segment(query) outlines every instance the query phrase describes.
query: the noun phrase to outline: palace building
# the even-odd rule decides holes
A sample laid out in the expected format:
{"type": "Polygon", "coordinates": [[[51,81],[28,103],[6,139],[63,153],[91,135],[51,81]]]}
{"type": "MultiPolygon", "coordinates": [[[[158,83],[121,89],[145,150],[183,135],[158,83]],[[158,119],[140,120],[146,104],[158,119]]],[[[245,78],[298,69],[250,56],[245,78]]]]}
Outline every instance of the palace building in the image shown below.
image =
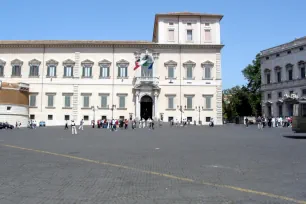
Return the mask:
{"type": "MultiPolygon", "coordinates": [[[[207,124],[212,117],[216,124],[222,125],[222,89],[221,66],[221,50],[223,46],[220,40],[220,22],[223,15],[184,12],[178,13],[155,14],[155,18],[152,41],[89,41],[54,40],[0,41],[0,79],[1,83],[28,84],[29,88],[28,105],[28,117],[37,121],[45,121],[47,126],[58,125],[63,125],[66,120],[85,120],[85,124],[90,124],[91,120],[118,118],[134,119],[147,118],[159,119],[163,121],[187,119],[192,122],[207,124]]],[[[5,100],[6,104],[10,104],[9,100],[5,100]]]]}
{"type": "Polygon", "coordinates": [[[262,106],[263,114],[267,117],[284,117],[293,116],[293,104],[299,103],[302,100],[306,100],[306,77],[305,73],[306,53],[306,36],[281,45],[261,51],[261,75],[262,83],[261,87],[262,93],[262,106]]]}

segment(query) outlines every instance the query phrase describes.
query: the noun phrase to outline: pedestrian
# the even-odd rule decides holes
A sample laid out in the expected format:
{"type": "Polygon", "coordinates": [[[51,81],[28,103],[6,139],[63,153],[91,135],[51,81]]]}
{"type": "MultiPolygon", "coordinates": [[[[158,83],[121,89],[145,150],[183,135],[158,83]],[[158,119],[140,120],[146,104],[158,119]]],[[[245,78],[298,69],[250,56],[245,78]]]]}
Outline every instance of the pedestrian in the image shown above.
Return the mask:
{"type": "Polygon", "coordinates": [[[65,130],[68,129],[68,121],[66,119],[65,128],[64,127],[65,130]]]}
{"type": "Polygon", "coordinates": [[[262,123],[262,119],[259,115],[258,117],[257,120],[258,125],[258,129],[261,129],[261,131],[263,127],[262,123]]]}
{"type": "Polygon", "coordinates": [[[95,128],[95,122],[96,121],[92,120],[92,128],[95,128]]]}
{"type": "Polygon", "coordinates": [[[151,122],[151,127],[153,131],[154,129],[154,119],[152,119],[151,122]]]}
{"type": "Polygon", "coordinates": [[[83,126],[84,122],[83,118],[80,122],[79,130],[80,129],[84,130],[83,129],[83,126]]]}
{"type": "Polygon", "coordinates": [[[73,134],[77,134],[76,124],[75,123],[73,119],[71,122],[72,135],[73,134]]]}
{"type": "Polygon", "coordinates": [[[135,129],[136,127],[136,120],[134,119],[132,123],[132,129],[135,129]]]}
{"type": "Polygon", "coordinates": [[[248,127],[248,118],[246,116],[245,121],[245,126],[248,127]]]}
{"type": "Polygon", "coordinates": [[[128,127],[128,121],[129,120],[125,119],[125,129],[129,128],[128,127]]]}

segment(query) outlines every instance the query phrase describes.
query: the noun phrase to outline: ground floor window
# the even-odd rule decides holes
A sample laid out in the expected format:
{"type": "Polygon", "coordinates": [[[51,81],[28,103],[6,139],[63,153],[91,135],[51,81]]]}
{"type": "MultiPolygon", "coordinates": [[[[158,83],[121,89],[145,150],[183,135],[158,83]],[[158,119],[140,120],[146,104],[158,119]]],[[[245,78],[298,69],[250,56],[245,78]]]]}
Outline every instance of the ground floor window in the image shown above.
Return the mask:
{"type": "Polygon", "coordinates": [[[69,120],[70,120],[70,115],[65,115],[64,117],[66,121],[69,120]]]}
{"type": "Polygon", "coordinates": [[[48,115],[48,120],[53,120],[53,115],[48,115]]]}
{"type": "Polygon", "coordinates": [[[187,121],[192,122],[192,117],[187,117],[187,121]]]}
{"type": "Polygon", "coordinates": [[[124,120],[124,116],[120,116],[120,118],[119,116],[120,120],[124,120]]]}
{"type": "Polygon", "coordinates": [[[171,116],[169,117],[168,118],[168,122],[172,121],[173,119],[173,117],[171,116]]]}
{"type": "Polygon", "coordinates": [[[210,122],[211,118],[212,117],[206,117],[206,122],[210,122]]]}
{"type": "Polygon", "coordinates": [[[84,116],[84,121],[88,121],[89,120],[89,116],[87,115],[84,116]]]}
{"type": "Polygon", "coordinates": [[[107,116],[102,116],[101,119],[103,120],[107,119],[107,116]]]}
{"type": "Polygon", "coordinates": [[[35,115],[31,114],[30,117],[31,120],[34,120],[35,119],[35,115]]]}

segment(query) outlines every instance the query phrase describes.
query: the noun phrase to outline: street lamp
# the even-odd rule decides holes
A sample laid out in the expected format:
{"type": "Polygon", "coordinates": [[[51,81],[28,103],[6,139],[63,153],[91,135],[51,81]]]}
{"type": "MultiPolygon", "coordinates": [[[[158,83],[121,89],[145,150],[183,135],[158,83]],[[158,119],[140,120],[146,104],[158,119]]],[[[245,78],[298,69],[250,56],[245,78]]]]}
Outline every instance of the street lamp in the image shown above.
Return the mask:
{"type": "Polygon", "coordinates": [[[112,113],[112,120],[113,118],[113,112],[116,107],[116,105],[112,105],[112,109],[111,107],[112,113]]]}
{"type": "MultiPolygon", "coordinates": [[[[183,106],[181,105],[176,107],[178,108],[176,109],[180,110],[181,114],[181,121],[180,121],[182,124],[182,117],[183,109],[182,111],[183,106]]],[[[185,104],[185,108],[186,110],[186,106],[185,104]]]]}
{"type": "MultiPolygon", "coordinates": [[[[93,113],[93,119],[95,122],[95,112],[96,110],[94,106],[91,106],[93,113]]],[[[98,105],[97,108],[98,110],[98,105]]]]}
{"type": "Polygon", "coordinates": [[[200,115],[201,111],[205,110],[204,109],[203,105],[202,107],[200,106],[196,106],[195,108],[199,113],[199,120],[198,121],[200,126],[201,124],[200,115]]]}

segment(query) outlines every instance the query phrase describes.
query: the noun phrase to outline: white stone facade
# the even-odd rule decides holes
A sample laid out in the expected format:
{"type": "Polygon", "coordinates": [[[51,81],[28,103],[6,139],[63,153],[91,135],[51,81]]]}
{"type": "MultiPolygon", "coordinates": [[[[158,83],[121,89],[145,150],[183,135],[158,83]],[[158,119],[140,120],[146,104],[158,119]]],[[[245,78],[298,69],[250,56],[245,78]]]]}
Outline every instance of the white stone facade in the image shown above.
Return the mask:
{"type": "Polygon", "coordinates": [[[264,116],[273,116],[277,117],[280,116],[285,117],[293,115],[293,104],[298,103],[300,99],[306,98],[306,78],[305,74],[306,52],[306,37],[303,37],[282,45],[265,50],[261,52],[261,57],[262,97],[262,108],[264,116]]]}
{"type": "Polygon", "coordinates": [[[63,125],[65,121],[74,119],[78,121],[84,118],[87,125],[92,119],[97,120],[105,117],[109,119],[114,118],[138,119],[147,116],[165,121],[184,118],[206,124],[210,118],[214,118],[216,124],[222,125],[222,90],[221,67],[221,50],[223,46],[220,42],[220,21],[223,16],[217,15],[176,13],[176,15],[156,14],[153,42],[137,41],[0,41],[0,58],[5,64],[0,80],[8,82],[22,82],[30,84],[29,111],[29,116],[37,121],[45,121],[47,126],[54,125],[63,125]],[[195,40],[186,42],[182,40],[173,42],[167,42],[166,36],[173,34],[162,31],[173,25],[165,24],[172,19],[174,23],[179,17],[180,29],[174,29],[179,35],[184,36],[188,31],[189,37],[195,40]],[[136,59],[148,55],[154,62],[152,70],[144,66],[134,70],[136,59]],[[208,29],[210,30],[210,41],[200,40],[200,36],[208,29]]]}

